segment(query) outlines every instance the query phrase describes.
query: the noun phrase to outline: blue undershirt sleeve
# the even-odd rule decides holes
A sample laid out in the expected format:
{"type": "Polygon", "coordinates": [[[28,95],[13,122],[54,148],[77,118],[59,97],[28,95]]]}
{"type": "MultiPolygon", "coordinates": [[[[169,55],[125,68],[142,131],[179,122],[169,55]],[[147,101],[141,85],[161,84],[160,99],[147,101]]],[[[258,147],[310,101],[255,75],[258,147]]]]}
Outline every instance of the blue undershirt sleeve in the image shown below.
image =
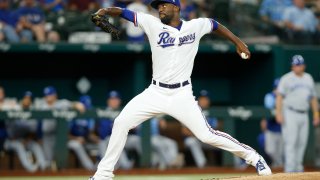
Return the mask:
{"type": "Polygon", "coordinates": [[[122,14],[119,16],[121,17],[133,23],[134,23],[135,26],[138,26],[137,19],[137,15],[136,13],[125,8],[122,9],[122,14]]]}
{"type": "Polygon", "coordinates": [[[212,25],[212,32],[218,29],[219,24],[216,20],[212,19],[210,19],[210,21],[212,25]]]}

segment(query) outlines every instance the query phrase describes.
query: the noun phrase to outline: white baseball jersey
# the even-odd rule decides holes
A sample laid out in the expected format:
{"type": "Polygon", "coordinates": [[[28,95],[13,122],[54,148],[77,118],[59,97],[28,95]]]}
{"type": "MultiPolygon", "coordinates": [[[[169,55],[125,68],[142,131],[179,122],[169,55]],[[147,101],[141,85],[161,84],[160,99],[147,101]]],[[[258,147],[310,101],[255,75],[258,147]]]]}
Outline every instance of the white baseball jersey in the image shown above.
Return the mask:
{"type": "MultiPolygon", "coordinates": [[[[213,130],[207,122],[193,96],[191,84],[184,86],[170,88],[162,87],[156,84],[152,83],[148,88],[129,102],[121,112],[117,118],[115,119],[107,150],[103,158],[99,164],[93,179],[98,180],[112,180],[114,168],[119,159],[126,142],[127,136],[129,130],[136,127],[146,120],[161,114],[167,114],[173,117],[179,121],[192,131],[194,135],[202,141],[213,146],[226,150],[246,160],[247,163],[256,166],[261,157],[250,147],[241,143],[229,135],[225,133],[213,130]]],[[[202,36],[216,29],[218,24],[211,19],[205,18],[200,18],[189,21],[182,21],[181,25],[176,28],[162,23],[161,20],[153,16],[141,13],[135,13],[133,23],[144,30],[148,37],[152,52],[153,70],[153,79],[159,82],[170,84],[180,83],[190,79],[193,67],[195,57],[197,53],[200,40],[202,36]]],[[[125,12],[124,18],[132,21],[132,13],[125,12]]],[[[266,165],[265,169],[271,172],[266,165]]]]}
{"type": "Polygon", "coordinates": [[[282,95],[284,96],[284,107],[290,107],[295,109],[305,111],[309,109],[310,103],[311,98],[317,96],[316,93],[315,88],[314,81],[311,75],[307,73],[304,73],[302,77],[297,76],[294,72],[290,72],[286,74],[280,79],[280,80],[278,88],[278,92],[282,95]]]}
{"type": "Polygon", "coordinates": [[[200,18],[189,21],[182,21],[182,25],[180,30],[171,26],[163,24],[160,19],[150,15],[137,12],[135,18],[135,25],[140,27],[144,30],[148,37],[152,52],[153,70],[153,79],[169,84],[172,84],[189,80],[192,72],[195,57],[197,53],[199,44],[201,37],[210,32],[214,29],[214,24],[212,19],[204,18],[200,18]]]}
{"type": "Polygon", "coordinates": [[[62,100],[57,100],[54,104],[50,105],[44,100],[40,102],[39,103],[36,108],[36,109],[41,110],[61,110],[68,109],[72,107],[72,102],[68,100],[64,99],[60,99],[62,100]]]}

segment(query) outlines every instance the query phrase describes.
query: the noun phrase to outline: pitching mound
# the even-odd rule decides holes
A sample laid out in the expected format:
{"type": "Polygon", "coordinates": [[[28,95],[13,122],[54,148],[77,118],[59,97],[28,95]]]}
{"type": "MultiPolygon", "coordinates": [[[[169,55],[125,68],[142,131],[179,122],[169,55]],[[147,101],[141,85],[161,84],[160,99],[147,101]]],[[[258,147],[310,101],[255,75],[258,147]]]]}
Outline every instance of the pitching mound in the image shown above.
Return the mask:
{"type": "Polygon", "coordinates": [[[309,173],[280,173],[274,174],[271,176],[253,176],[237,177],[225,178],[223,179],[234,180],[320,180],[320,172],[311,172],[309,173]]]}

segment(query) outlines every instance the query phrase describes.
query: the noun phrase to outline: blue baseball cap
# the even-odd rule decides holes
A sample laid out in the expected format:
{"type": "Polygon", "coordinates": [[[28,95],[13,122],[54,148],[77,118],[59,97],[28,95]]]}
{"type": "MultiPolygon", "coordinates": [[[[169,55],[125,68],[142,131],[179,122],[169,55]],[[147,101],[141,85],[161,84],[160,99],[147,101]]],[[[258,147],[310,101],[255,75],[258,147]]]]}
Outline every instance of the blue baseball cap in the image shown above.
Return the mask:
{"type": "Polygon", "coordinates": [[[279,78],[278,78],[274,80],[273,84],[273,88],[277,88],[279,84],[280,80],[279,78]]]}
{"type": "Polygon", "coordinates": [[[305,64],[304,59],[301,55],[295,55],[292,57],[292,61],[291,65],[294,66],[304,65],[305,64]]]}
{"type": "Polygon", "coordinates": [[[201,90],[199,94],[199,97],[208,97],[209,99],[209,92],[206,90],[201,90]]]}
{"type": "Polygon", "coordinates": [[[43,92],[44,96],[55,95],[57,93],[55,88],[52,86],[48,86],[44,88],[43,92]]]}
{"type": "Polygon", "coordinates": [[[107,96],[109,98],[119,98],[120,100],[121,96],[120,93],[118,91],[112,90],[114,91],[110,91],[107,96]]]}
{"type": "Polygon", "coordinates": [[[31,91],[25,91],[23,95],[23,97],[32,97],[33,95],[31,91]]]}
{"type": "Polygon", "coordinates": [[[92,106],[92,100],[90,96],[88,95],[84,95],[80,97],[79,100],[85,107],[87,109],[91,108],[92,106]]]}
{"type": "Polygon", "coordinates": [[[164,3],[170,3],[180,8],[181,7],[180,2],[180,0],[155,0],[151,2],[151,7],[155,8],[153,9],[158,9],[158,5],[164,3]]]}

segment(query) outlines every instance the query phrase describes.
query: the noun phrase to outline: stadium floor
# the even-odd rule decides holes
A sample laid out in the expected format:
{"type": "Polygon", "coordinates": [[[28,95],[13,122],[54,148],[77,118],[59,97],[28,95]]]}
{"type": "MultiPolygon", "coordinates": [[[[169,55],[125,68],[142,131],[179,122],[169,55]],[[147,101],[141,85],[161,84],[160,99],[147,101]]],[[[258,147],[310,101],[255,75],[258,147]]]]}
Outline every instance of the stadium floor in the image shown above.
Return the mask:
{"type": "MultiPolygon", "coordinates": [[[[298,180],[320,180],[320,174],[319,169],[307,168],[305,173],[296,173],[290,174],[282,173],[284,169],[273,169],[274,175],[265,177],[257,176],[253,167],[250,167],[244,170],[222,167],[213,167],[211,168],[202,168],[204,169],[193,168],[171,169],[162,171],[154,169],[134,169],[129,171],[127,170],[118,170],[115,172],[116,176],[113,180],[220,180],[231,180],[289,180],[293,179],[298,180]]],[[[48,171],[32,173],[29,173],[23,170],[11,170],[0,168],[0,180],[86,180],[95,172],[86,171],[82,169],[74,169],[55,171],[57,172],[48,171]]]]}
{"type": "MultiPolygon", "coordinates": [[[[247,174],[211,174],[213,175],[207,174],[194,174],[190,175],[144,175],[140,176],[134,175],[130,176],[120,175],[113,179],[116,180],[210,180],[222,178],[227,178],[238,177],[242,175],[249,175],[247,174]]],[[[66,176],[58,177],[60,176],[54,177],[48,177],[41,176],[37,177],[0,177],[0,180],[86,180],[89,178],[85,176],[81,176],[65,177],[66,176]]]]}
{"type": "MultiPolygon", "coordinates": [[[[293,180],[291,179],[298,180],[320,180],[320,172],[307,172],[305,173],[277,173],[270,176],[258,176],[255,174],[198,174],[186,175],[188,174],[182,175],[129,175],[122,175],[118,176],[113,180],[165,180],[163,179],[170,180],[220,180],[218,179],[225,180],[293,180]]],[[[86,180],[89,178],[86,176],[57,176],[53,177],[43,176],[38,176],[36,177],[1,177],[0,180],[86,180]]]]}

